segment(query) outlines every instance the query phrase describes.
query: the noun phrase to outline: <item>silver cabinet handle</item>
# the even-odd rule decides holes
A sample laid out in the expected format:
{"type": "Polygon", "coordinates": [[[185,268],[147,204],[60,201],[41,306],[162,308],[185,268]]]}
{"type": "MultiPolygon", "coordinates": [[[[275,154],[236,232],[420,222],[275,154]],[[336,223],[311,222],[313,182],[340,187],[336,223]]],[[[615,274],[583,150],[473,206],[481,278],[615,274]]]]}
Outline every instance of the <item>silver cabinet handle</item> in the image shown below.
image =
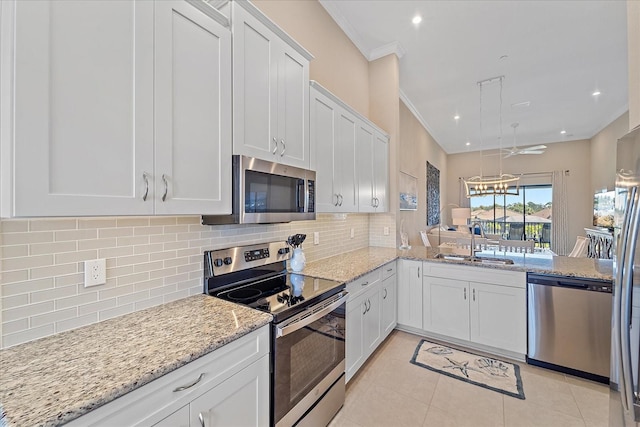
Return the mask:
{"type": "Polygon", "coordinates": [[[277,139],[274,137],[273,136],[274,147],[272,153],[273,154],[275,155],[277,151],[278,145],[277,139]]]}
{"type": "Polygon", "coordinates": [[[466,301],[467,297],[467,291],[465,287],[464,289],[464,298],[466,301]]]}
{"type": "Polygon", "coordinates": [[[420,278],[420,267],[418,267],[417,272],[418,278],[420,278]]]}
{"type": "Polygon", "coordinates": [[[148,179],[149,175],[147,172],[143,172],[143,174],[142,175],[145,182],[145,190],[144,194],[142,198],[143,202],[144,200],[145,202],[148,196],[149,188],[149,181],[148,179]]]}
{"type": "Polygon", "coordinates": [[[392,270],[394,269],[390,268],[385,271],[389,272],[394,271],[392,270]]]}
{"type": "Polygon", "coordinates": [[[388,293],[386,287],[384,290],[384,294],[383,299],[386,299],[388,293]]]}
{"type": "Polygon", "coordinates": [[[166,200],[167,195],[168,191],[168,184],[167,179],[165,174],[163,174],[162,177],[163,182],[165,187],[163,196],[162,197],[162,201],[165,202],[166,200]]]}
{"type": "Polygon", "coordinates": [[[375,198],[375,204],[376,202],[375,206],[376,208],[379,207],[379,199],[377,198],[375,198]]]}
{"type": "Polygon", "coordinates": [[[367,308],[366,312],[369,312],[371,307],[371,304],[369,299],[367,299],[367,308]]]}
{"type": "Polygon", "coordinates": [[[206,427],[205,424],[204,419],[202,413],[200,413],[199,412],[198,417],[201,427],[206,427]]]}
{"type": "Polygon", "coordinates": [[[339,206],[342,206],[343,202],[343,197],[340,193],[338,196],[339,196],[339,206]]]}
{"type": "Polygon", "coordinates": [[[365,282],[364,282],[360,285],[362,286],[366,286],[370,283],[367,281],[365,282]]]}
{"type": "Polygon", "coordinates": [[[178,387],[173,390],[173,392],[180,392],[190,388],[194,386],[200,382],[204,376],[206,374],[202,373],[201,373],[199,377],[192,383],[187,385],[178,387]]]}
{"type": "Polygon", "coordinates": [[[364,303],[364,310],[362,314],[364,315],[366,314],[368,310],[367,309],[367,305],[365,300],[364,303]]]}
{"type": "Polygon", "coordinates": [[[472,295],[473,301],[477,300],[476,299],[475,294],[476,296],[476,292],[474,287],[472,295]]]}
{"type": "Polygon", "coordinates": [[[371,206],[375,208],[376,207],[375,204],[375,198],[372,198],[371,201],[371,206]]]}
{"type": "Polygon", "coordinates": [[[334,194],[334,195],[336,199],[336,203],[335,201],[334,206],[337,206],[335,207],[339,206],[339,194],[334,194]]]}
{"type": "Polygon", "coordinates": [[[283,147],[283,148],[280,155],[281,155],[281,158],[285,153],[286,149],[286,145],[283,139],[280,140],[282,141],[280,141],[283,147]]]}

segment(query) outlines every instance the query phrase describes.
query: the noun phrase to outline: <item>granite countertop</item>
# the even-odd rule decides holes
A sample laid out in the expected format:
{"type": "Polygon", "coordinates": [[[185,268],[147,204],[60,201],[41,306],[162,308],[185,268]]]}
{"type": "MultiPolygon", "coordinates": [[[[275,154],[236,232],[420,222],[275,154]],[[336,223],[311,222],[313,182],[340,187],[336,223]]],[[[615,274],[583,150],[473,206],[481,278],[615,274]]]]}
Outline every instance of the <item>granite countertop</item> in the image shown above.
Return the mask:
{"type": "Polygon", "coordinates": [[[308,263],[302,273],[306,275],[344,282],[349,282],[387,263],[399,258],[423,261],[475,266],[479,268],[488,268],[529,272],[605,280],[612,280],[613,268],[611,260],[607,260],[587,258],[573,258],[542,253],[527,254],[491,251],[483,251],[476,255],[482,257],[507,258],[514,261],[514,265],[486,264],[480,264],[467,261],[460,261],[434,258],[440,251],[436,248],[429,248],[421,246],[406,250],[401,250],[393,248],[369,247],[357,250],[336,256],[308,263]]]}
{"type": "Polygon", "coordinates": [[[58,425],[76,418],[269,323],[272,319],[272,315],[205,295],[198,295],[47,337],[0,351],[0,404],[5,414],[4,422],[9,426],[58,425]]]}

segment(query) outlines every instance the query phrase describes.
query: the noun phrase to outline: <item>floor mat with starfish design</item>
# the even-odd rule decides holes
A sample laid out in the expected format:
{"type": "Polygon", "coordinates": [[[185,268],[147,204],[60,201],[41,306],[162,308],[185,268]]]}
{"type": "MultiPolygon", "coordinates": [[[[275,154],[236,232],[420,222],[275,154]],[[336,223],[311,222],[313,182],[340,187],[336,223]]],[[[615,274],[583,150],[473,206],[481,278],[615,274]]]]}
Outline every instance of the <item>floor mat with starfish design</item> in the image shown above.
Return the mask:
{"type": "Polygon", "coordinates": [[[523,400],[525,399],[519,365],[475,354],[422,340],[417,347],[410,362],[416,365],[442,374],[451,377],[523,400]]]}

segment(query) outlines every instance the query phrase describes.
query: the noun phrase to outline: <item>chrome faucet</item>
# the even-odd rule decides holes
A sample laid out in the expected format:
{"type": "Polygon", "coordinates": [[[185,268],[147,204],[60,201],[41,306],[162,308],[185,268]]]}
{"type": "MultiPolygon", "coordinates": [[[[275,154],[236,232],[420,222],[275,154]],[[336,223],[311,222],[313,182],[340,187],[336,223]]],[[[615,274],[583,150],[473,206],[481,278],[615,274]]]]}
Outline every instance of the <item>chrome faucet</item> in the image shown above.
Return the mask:
{"type": "Polygon", "coordinates": [[[471,236],[471,240],[470,255],[472,259],[475,255],[475,227],[478,226],[480,230],[480,233],[481,237],[485,238],[486,237],[484,231],[480,222],[478,221],[473,221],[470,226],[471,236]]]}

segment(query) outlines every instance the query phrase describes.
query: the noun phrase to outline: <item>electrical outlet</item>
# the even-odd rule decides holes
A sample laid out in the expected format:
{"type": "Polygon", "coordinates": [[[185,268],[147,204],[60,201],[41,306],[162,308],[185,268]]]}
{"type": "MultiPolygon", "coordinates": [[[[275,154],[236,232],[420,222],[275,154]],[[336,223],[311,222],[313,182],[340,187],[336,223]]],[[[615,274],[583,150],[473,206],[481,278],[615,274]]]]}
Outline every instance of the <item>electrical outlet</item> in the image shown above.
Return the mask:
{"type": "Polygon", "coordinates": [[[385,236],[389,235],[389,227],[384,227],[383,232],[383,233],[385,236]]]}
{"type": "Polygon", "coordinates": [[[351,228],[350,231],[350,238],[352,238],[352,240],[355,236],[354,228],[351,228]]]}
{"type": "Polygon", "coordinates": [[[319,236],[319,232],[314,232],[314,245],[318,245],[320,242],[319,236]]]}
{"type": "Polygon", "coordinates": [[[106,283],[106,259],[95,259],[97,260],[84,261],[84,286],[87,287],[102,285],[106,283]]]}

